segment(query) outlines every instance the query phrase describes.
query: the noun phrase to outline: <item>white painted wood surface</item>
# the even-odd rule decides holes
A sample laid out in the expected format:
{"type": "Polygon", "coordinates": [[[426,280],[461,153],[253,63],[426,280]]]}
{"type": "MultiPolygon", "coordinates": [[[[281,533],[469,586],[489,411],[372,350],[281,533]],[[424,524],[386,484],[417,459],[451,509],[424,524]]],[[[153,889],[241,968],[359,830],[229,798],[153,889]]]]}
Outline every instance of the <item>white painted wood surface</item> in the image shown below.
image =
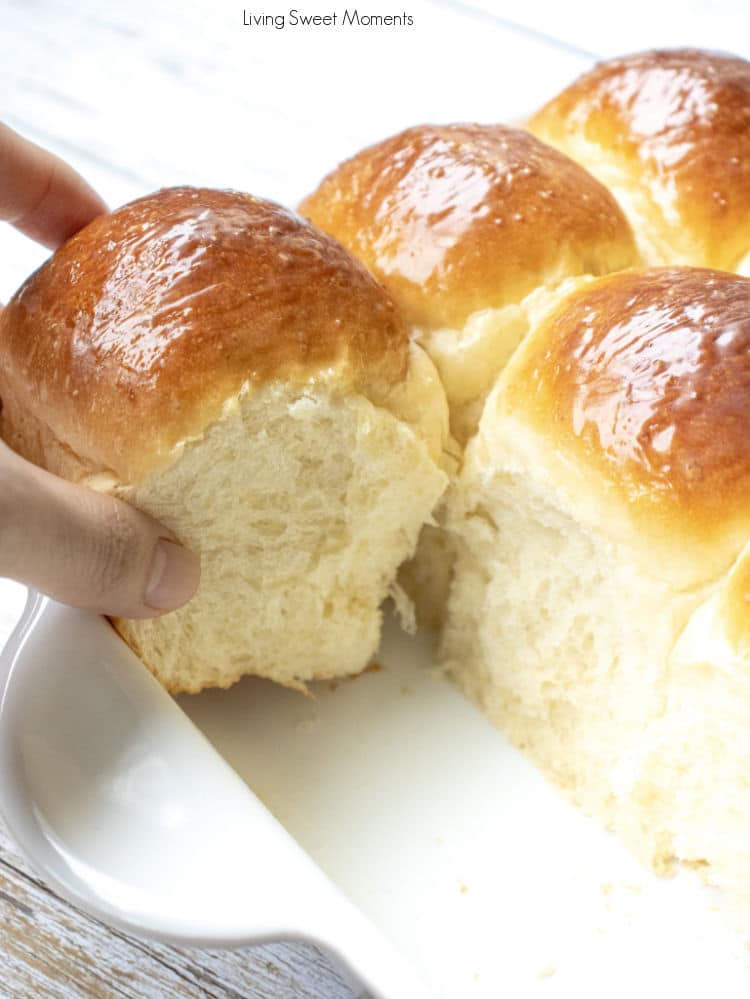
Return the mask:
{"type": "MultiPolygon", "coordinates": [[[[255,4],[201,0],[0,0],[0,119],[60,154],[78,168],[113,206],[161,186],[190,183],[239,188],[293,204],[339,160],[366,143],[417,121],[514,120],[531,110],[588,65],[592,57],[655,44],[701,44],[750,53],[750,8],[745,0],[654,4],[652,0],[638,0],[613,8],[587,1],[576,4],[531,0],[522,4],[484,0],[404,0],[397,5],[371,3],[360,11],[410,13],[414,26],[394,29],[256,29],[243,26],[243,9],[279,14],[294,5],[271,0],[255,4]]],[[[260,999],[352,999],[352,994],[321,955],[309,948],[287,944],[222,954],[177,949],[139,941],[110,930],[56,898],[34,877],[0,826],[0,998],[7,999],[58,997],[256,997],[260,999]]],[[[0,302],[45,258],[45,251],[6,228],[0,231],[0,302]]],[[[0,642],[18,611],[19,589],[0,585],[0,642]]],[[[298,3],[300,10],[323,13],[343,7],[298,3]]]]}
{"type": "Polygon", "coordinates": [[[131,999],[203,999],[242,999],[351,999],[352,994],[322,954],[313,948],[278,944],[232,952],[216,952],[181,949],[139,940],[107,927],[60,900],[36,878],[0,826],[0,998],[7,999],[67,999],[71,997],[127,997],[131,999]]]}

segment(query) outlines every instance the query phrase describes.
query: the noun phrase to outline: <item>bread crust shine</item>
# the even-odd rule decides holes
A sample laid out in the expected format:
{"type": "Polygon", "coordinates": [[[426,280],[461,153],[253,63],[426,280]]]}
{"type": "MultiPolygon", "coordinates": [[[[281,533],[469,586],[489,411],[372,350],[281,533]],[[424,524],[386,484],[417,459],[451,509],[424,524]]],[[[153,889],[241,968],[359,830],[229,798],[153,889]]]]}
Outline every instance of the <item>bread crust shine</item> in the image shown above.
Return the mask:
{"type": "Polygon", "coordinates": [[[502,125],[455,124],[416,126],[365,149],[333,171],[300,206],[301,212],[345,244],[391,291],[409,322],[424,329],[461,326],[472,313],[519,302],[538,286],[555,283],[572,274],[602,274],[635,264],[636,253],[630,228],[611,193],[577,164],[523,131],[502,125]]]}
{"type": "Polygon", "coordinates": [[[440,646],[441,663],[507,736],[579,805],[617,832],[640,857],[664,873],[678,862],[699,867],[711,883],[728,888],[744,903],[750,902],[750,740],[750,602],[750,279],[722,272],[672,268],[627,272],[584,282],[525,338],[488,398],[477,434],[468,446],[460,475],[447,497],[445,519],[456,558],[440,646]]]}
{"type": "Polygon", "coordinates": [[[5,439],[39,463],[70,474],[70,459],[58,468],[45,428],[54,428],[54,434],[85,468],[110,471],[120,480],[133,481],[168,460],[174,447],[219,417],[223,404],[247,383],[259,385],[275,380],[300,383],[328,375],[377,402],[408,375],[409,343],[405,327],[385,291],[340,245],[283,207],[241,193],[182,187],[158,191],[97,219],[72,238],[19,289],[0,316],[0,393],[8,403],[3,419],[5,439]]]}
{"type": "Polygon", "coordinates": [[[579,289],[524,343],[506,376],[502,402],[504,412],[524,417],[554,440],[556,446],[576,464],[586,464],[600,476],[601,484],[621,493],[629,505],[651,519],[666,516],[688,537],[725,529],[739,517],[747,529],[750,504],[750,279],[716,271],[690,268],[662,268],[605,276],[579,289]]]}
{"type": "Polygon", "coordinates": [[[0,317],[1,436],[24,457],[62,477],[122,499],[153,517],[201,558],[201,586],[188,604],[158,618],[113,621],[120,634],[168,689],[175,692],[228,686],[250,673],[301,689],[308,680],[353,675],[365,667],[379,643],[382,603],[395,588],[398,565],[413,555],[417,539],[446,485],[447,402],[435,368],[408,332],[386,291],[340,244],[279,206],[236,192],[178,188],[155,193],[96,220],[60,248],[23,286],[0,317]]]}
{"type": "Polygon", "coordinates": [[[632,199],[636,210],[629,215],[638,236],[640,228],[653,249],[646,262],[688,264],[736,271],[750,250],[750,62],[729,55],[692,49],[648,51],[604,62],[587,72],[546,105],[528,123],[532,133],[571,156],[615,190],[624,205],[632,199]]]}

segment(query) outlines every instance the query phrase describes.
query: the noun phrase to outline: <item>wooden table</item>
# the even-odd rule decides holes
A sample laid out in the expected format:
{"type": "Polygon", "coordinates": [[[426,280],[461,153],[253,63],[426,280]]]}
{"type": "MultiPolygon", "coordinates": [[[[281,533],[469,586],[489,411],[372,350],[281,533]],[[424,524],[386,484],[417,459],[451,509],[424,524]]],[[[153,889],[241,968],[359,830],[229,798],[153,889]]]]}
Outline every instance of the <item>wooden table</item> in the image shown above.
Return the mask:
{"type": "Polygon", "coordinates": [[[59,899],[34,875],[0,824],[0,995],[5,999],[39,999],[78,997],[128,997],[132,999],[203,999],[240,999],[245,996],[260,999],[350,999],[353,994],[322,954],[310,946],[279,944],[231,952],[214,952],[175,948],[135,938],[107,927],[59,899]]]}
{"type": "MultiPolygon", "coordinates": [[[[517,120],[599,56],[654,45],[695,44],[750,52],[750,34],[745,0],[719,0],[702,6],[637,0],[603,14],[600,3],[564,4],[527,0],[522,5],[485,0],[404,0],[415,25],[394,31],[258,30],[243,26],[243,6],[225,1],[130,0],[122,4],[73,0],[0,0],[0,117],[25,134],[63,155],[91,180],[112,206],[166,184],[189,183],[240,188],[292,204],[340,159],[370,141],[418,121],[517,120]]],[[[0,824],[0,998],[41,999],[48,997],[226,997],[350,999],[354,996],[322,954],[307,946],[284,944],[220,953],[156,945],[111,929],[60,900],[34,875],[0,824]]],[[[46,253],[7,228],[0,233],[0,300],[6,298],[46,253]]],[[[4,641],[17,609],[17,597],[0,605],[0,641],[4,641]]],[[[289,6],[272,0],[252,8],[255,12],[286,13],[289,6]]],[[[299,4],[304,11],[326,13],[322,5],[299,4]]]]}

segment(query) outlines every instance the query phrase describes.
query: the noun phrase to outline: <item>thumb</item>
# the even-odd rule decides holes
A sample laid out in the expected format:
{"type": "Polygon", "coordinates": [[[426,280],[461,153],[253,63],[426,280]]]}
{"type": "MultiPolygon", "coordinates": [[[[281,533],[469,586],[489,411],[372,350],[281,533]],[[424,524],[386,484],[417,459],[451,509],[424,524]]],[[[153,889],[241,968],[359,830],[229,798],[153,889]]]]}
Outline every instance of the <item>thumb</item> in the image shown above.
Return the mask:
{"type": "Polygon", "coordinates": [[[125,502],[64,481],[22,459],[5,445],[0,443],[0,574],[19,580],[63,602],[114,616],[129,618],[152,617],[182,605],[195,593],[201,571],[197,557],[179,545],[171,532],[125,502]]]}

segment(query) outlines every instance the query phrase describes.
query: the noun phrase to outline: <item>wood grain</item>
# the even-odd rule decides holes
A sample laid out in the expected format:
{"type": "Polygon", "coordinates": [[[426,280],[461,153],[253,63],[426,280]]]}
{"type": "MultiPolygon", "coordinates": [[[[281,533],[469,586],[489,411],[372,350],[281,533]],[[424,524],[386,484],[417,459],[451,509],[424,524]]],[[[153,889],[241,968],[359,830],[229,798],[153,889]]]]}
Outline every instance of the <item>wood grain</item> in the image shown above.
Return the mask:
{"type": "Polygon", "coordinates": [[[53,999],[123,997],[130,999],[296,999],[355,999],[324,955],[310,946],[282,944],[219,952],[177,948],[145,941],[112,929],[61,900],[34,875],[0,823],[0,999],[53,999]]]}

